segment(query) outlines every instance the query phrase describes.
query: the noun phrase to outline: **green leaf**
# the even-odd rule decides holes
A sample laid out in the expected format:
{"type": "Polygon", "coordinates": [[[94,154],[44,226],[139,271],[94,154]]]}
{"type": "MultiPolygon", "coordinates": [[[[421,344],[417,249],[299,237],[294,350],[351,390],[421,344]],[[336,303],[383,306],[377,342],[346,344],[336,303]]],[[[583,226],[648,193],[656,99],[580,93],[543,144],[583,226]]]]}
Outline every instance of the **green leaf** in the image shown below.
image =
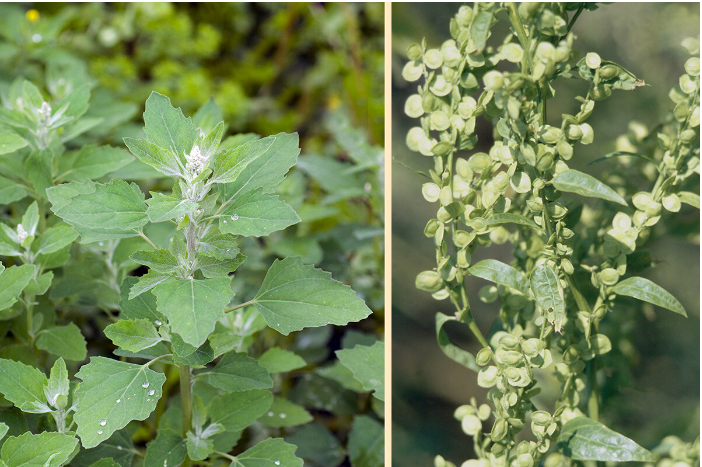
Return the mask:
{"type": "Polygon", "coordinates": [[[147,214],[151,222],[161,222],[177,218],[197,209],[198,204],[183,199],[179,199],[171,196],[164,195],[158,192],[149,192],[153,196],[145,202],[148,204],[147,214]]]}
{"type": "Polygon", "coordinates": [[[13,132],[6,130],[0,130],[0,155],[7,154],[14,152],[28,145],[27,141],[22,138],[13,132]]]}
{"type": "Polygon", "coordinates": [[[641,158],[646,160],[655,164],[655,161],[645,154],[635,153],[624,151],[618,151],[612,152],[607,154],[588,163],[587,165],[592,165],[599,162],[615,157],[624,156],[632,156],[641,158]]]}
{"type": "Polygon", "coordinates": [[[132,420],[145,420],[155,408],[161,394],[161,388],[166,379],[164,375],[150,369],[145,365],[138,365],[102,357],[91,357],[90,363],[81,367],[76,377],[82,380],[76,392],[78,402],[74,418],[78,426],[77,433],[86,449],[93,447],[110,437],[112,433],[123,428],[132,420]]]}
{"type": "Polygon", "coordinates": [[[363,197],[368,195],[364,188],[364,182],[354,173],[356,166],[347,163],[343,163],[327,157],[312,155],[308,155],[300,157],[296,167],[308,175],[318,183],[326,192],[331,193],[329,197],[325,198],[325,203],[331,203],[354,197],[363,197]]]}
{"type": "Polygon", "coordinates": [[[158,430],[156,438],[147,445],[146,454],[144,461],[144,467],[150,467],[177,466],[183,463],[187,454],[186,444],[186,440],[174,431],[168,429],[158,430]]]}
{"type": "Polygon", "coordinates": [[[558,275],[554,268],[544,262],[533,271],[530,278],[531,287],[537,303],[542,309],[550,314],[553,313],[554,319],[549,318],[549,321],[555,322],[556,331],[560,333],[560,328],[562,321],[565,317],[565,303],[563,295],[563,291],[558,278],[558,275]]]}
{"type": "Polygon", "coordinates": [[[171,278],[171,276],[157,273],[150,269],[146,274],[140,277],[136,278],[136,282],[131,286],[128,298],[131,300],[152,289],[171,278]]]}
{"type": "Polygon", "coordinates": [[[123,281],[120,288],[120,299],[119,306],[121,311],[120,318],[125,319],[146,319],[155,324],[157,320],[162,323],[166,322],[165,318],[157,309],[156,297],[152,294],[141,294],[132,299],[129,299],[129,293],[131,288],[139,281],[139,277],[128,276],[123,281]]]}
{"type": "Polygon", "coordinates": [[[43,295],[47,291],[50,286],[52,282],[54,277],[53,272],[50,271],[33,278],[24,290],[24,292],[28,294],[39,295],[43,295]]]}
{"type": "Polygon", "coordinates": [[[240,392],[226,393],[212,400],[209,410],[212,422],[222,424],[227,431],[233,432],[241,430],[251,425],[260,417],[267,412],[273,401],[273,397],[270,391],[262,389],[256,389],[240,392]]]}
{"type": "Polygon", "coordinates": [[[234,259],[227,259],[221,260],[206,256],[198,258],[198,268],[206,278],[210,279],[227,277],[230,273],[234,271],[246,260],[246,256],[240,254],[234,259]]]}
{"type": "MultiPolygon", "coordinates": [[[[688,204],[700,210],[700,195],[692,192],[681,191],[677,194],[681,202],[688,204]]],[[[0,199],[2,192],[0,188],[0,199]]]]}
{"type": "Polygon", "coordinates": [[[273,143],[269,146],[267,151],[246,167],[234,182],[225,186],[225,200],[230,201],[239,195],[257,188],[262,188],[264,192],[269,193],[282,182],[290,168],[295,165],[300,151],[298,133],[290,134],[281,133],[270,138],[274,139],[273,143]]]}
{"type": "Polygon", "coordinates": [[[608,428],[602,424],[586,417],[579,417],[566,422],[558,439],[558,447],[564,455],[574,460],[584,460],[626,462],[632,461],[639,462],[656,462],[657,458],[654,454],[643,448],[630,439],[608,428]]]}
{"type": "Polygon", "coordinates": [[[46,189],[46,193],[49,200],[52,204],[52,210],[54,213],[71,202],[71,199],[79,194],[89,194],[95,192],[95,183],[91,181],[87,181],[83,183],[72,182],[63,184],[46,189]]]}
{"type": "Polygon", "coordinates": [[[191,460],[199,461],[207,458],[214,450],[213,441],[200,436],[195,435],[193,432],[189,431],[187,434],[186,446],[188,454],[191,460]]]}
{"type": "Polygon", "coordinates": [[[87,344],[77,325],[71,323],[67,325],[54,327],[42,330],[38,335],[36,343],[37,348],[44,350],[52,354],[74,361],[81,361],[85,359],[87,354],[87,344]]]}
{"type": "Polygon", "coordinates": [[[7,433],[9,429],[8,425],[7,425],[4,423],[0,422],[0,439],[4,438],[4,437],[7,433]]]}
{"type": "Polygon", "coordinates": [[[471,353],[460,348],[452,343],[447,333],[443,328],[444,324],[450,321],[456,321],[463,322],[467,324],[466,319],[468,318],[467,311],[462,311],[460,317],[446,315],[441,313],[436,313],[435,326],[438,344],[445,355],[469,369],[479,372],[481,368],[477,364],[475,360],[475,356],[471,353]]]}
{"type": "Polygon", "coordinates": [[[358,380],[366,391],[375,391],[375,397],[384,401],[384,344],[381,340],[371,346],[357,345],[351,349],[336,350],[336,354],[341,363],[352,371],[356,380],[358,380]]]}
{"type": "Polygon", "coordinates": [[[163,340],[150,320],[146,319],[140,319],[136,320],[121,320],[104,328],[105,335],[117,346],[131,352],[137,352],[155,345],[162,340],[163,340]]]}
{"type": "Polygon", "coordinates": [[[210,385],[228,392],[234,392],[243,391],[251,389],[265,389],[273,387],[273,381],[270,377],[269,372],[254,359],[249,357],[243,353],[231,352],[224,355],[214,368],[210,371],[206,373],[207,381],[210,385]]]}
{"type": "Polygon", "coordinates": [[[355,417],[349,437],[348,446],[349,455],[352,467],[382,467],[384,464],[384,430],[382,424],[368,416],[363,415],[355,417]]]}
{"type": "Polygon", "coordinates": [[[138,263],[146,266],[159,273],[171,275],[181,268],[180,267],[178,260],[171,251],[163,249],[157,249],[159,250],[137,251],[130,256],[130,259],[138,263]]]}
{"type": "Polygon", "coordinates": [[[554,187],[561,191],[575,193],[584,196],[598,198],[615,202],[624,206],[628,205],[624,199],[614,190],[590,175],[571,169],[569,169],[557,175],[552,181],[554,187]]]}
{"type": "Polygon", "coordinates": [[[658,285],[651,281],[642,277],[630,277],[616,284],[612,290],[615,294],[627,296],[631,297],[656,305],[687,317],[685,310],[681,304],[674,296],[658,285]]]}
{"type": "Polygon", "coordinates": [[[296,454],[306,461],[311,461],[313,466],[336,467],[342,463],[345,457],[345,453],[337,438],[332,434],[330,430],[323,425],[318,423],[314,423],[305,426],[298,430],[293,434],[285,438],[286,441],[295,445],[298,447],[296,454]]]}
{"type": "Polygon", "coordinates": [[[76,151],[63,155],[59,160],[59,175],[55,178],[62,181],[74,181],[81,182],[100,178],[130,163],[133,159],[131,155],[123,149],[112,147],[108,145],[101,146],[87,145],[76,151]]]}
{"type": "Polygon", "coordinates": [[[307,364],[303,358],[293,352],[277,347],[270,348],[262,355],[258,359],[259,364],[265,368],[271,373],[287,372],[304,367],[307,364]]]}
{"type": "Polygon", "coordinates": [[[303,460],[295,456],[296,446],[286,443],[282,438],[269,438],[252,447],[236,457],[236,460],[232,461],[229,467],[303,467],[303,460]]]}
{"type": "Polygon", "coordinates": [[[298,223],[300,219],[292,208],[283,201],[279,200],[278,196],[265,194],[260,189],[248,192],[238,197],[222,211],[219,221],[219,228],[221,232],[237,235],[257,237],[266,236],[275,231],[282,230],[291,225],[298,223]]]}
{"type": "Polygon", "coordinates": [[[59,224],[49,228],[39,237],[39,248],[36,254],[46,254],[53,253],[72,243],[78,238],[78,233],[68,225],[63,223],[59,224]]]}
{"type": "Polygon", "coordinates": [[[2,378],[0,378],[0,391],[8,401],[12,402],[17,407],[24,412],[31,413],[43,413],[50,412],[44,391],[44,387],[47,382],[46,376],[38,369],[12,360],[0,359],[0,374],[2,374],[2,378]]]}
{"type": "MultiPolygon", "coordinates": [[[[183,340],[176,334],[171,334],[171,343],[174,344],[174,354],[172,358],[175,363],[187,365],[193,367],[198,367],[203,366],[214,360],[215,356],[214,350],[208,340],[201,346],[188,354],[183,356],[181,355],[175,345],[175,342],[180,339],[183,340]]],[[[193,348],[187,344],[183,343],[186,346],[193,348]]]]}
{"type": "Polygon", "coordinates": [[[470,27],[471,35],[474,45],[478,52],[482,51],[485,47],[490,33],[490,25],[492,21],[493,14],[492,11],[482,11],[476,15],[472,22],[470,27]]]}
{"type": "Polygon", "coordinates": [[[302,407],[285,399],[276,397],[273,402],[269,410],[262,416],[258,419],[261,423],[269,427],[278,428],[301,425],[312,421],[313,417],[309,412],[302,407]]]}
{"type": "Polygon", "coordinates": [[[19,266],[11,266],[0,273],[0,310],[8,308],[14,304],[18,300],[18,296],[34,277],[36,269],[34,265],[26,264],[19,266]]]}
{"type": "Polygon", "coordinates": [[[344,325],[352,321],[358,321],[370,315],[371,311],[351,288],[331,278],[331,274],[304,264],[298,256],[281,260],[276,260],[268,271],[260,289],[253,300],[254,305],[263,316],[269,326],[284,335],[309,327],[322,326],[328,324],[344,325]]]}
{"type": "Polygon", "coordinates": [[[180,108],[173,108],[169,98],[156,92],[152,92],[145,104],[144,121],[145,125],[144,129],[148,141],[162,148],[171,150],[178,157],[189,154],[200,133],[189,118],[185,118],[180,108]]]}
{"type": "Polygon", "coordinates": [[[56,106],[57,109],[61,109],[64,105],[68,105],[64,115],[68,117],[73,117],[73,119],[77,119],[83,115],[87,110],[89,106],[90,94],[90,84],[83,84],[83,85],[75,88],[59,102],[56,106]]]}
{"type": "Polygon", "coordinates": [[[479,262],[470,267],[468,271],[471,275],[503,285],[510,287],[519,291],[524,295],[528,295],[529,285],[527,280],[520,271],[502,262],[492,259],[487,259],[479,262]]]}
{"type": "Polygon", "coordinates": [[[78,467],[93,467],[95,463],[100,462],[105,459],[111,459],[118,465],[122,467],[131,467],[135,452],[137,452],[131,439],[131,435],[128,429],[123,429],[116,432],[109,438],[96,447],[89,449],[81,449],[77,456],[71,462],[71,466],[78,467]]]}
{"type": "Polygon", "coordinates": [[[510,223],[527,226],[539,232],[543,231],[534,221],[526,217],[517,214],[507,213],[501,213],[497,214],[494,214],[489,218],[484,221],[485,226],[494,225],[499,225],[507,223],[510,223]]]}
{"type": "Polygon", "coordinates": [[[146,140],[138,140],[131,138],[124,138],[124,142],[134,156],[142,162],[152,167],[161,173],[170,176],[182,178],[184,169],[177,155],[167,149],[158,146],[146,140]]]}
{"type": "Polygon", "coordinates": [[[59,467],[67,463],[71,455],[78,444],[78,440],[74,437],[67,434],[51,432],[45,432],[38,434],[28,432],[16,437],[10,437],[4,443],[0,452],[0,457],[7,467],[59,467]]]}
{"type": "Polygon", "coordinates": [[[18,201],[22,199],[28,195],[27,191],[16,183],[11,180],[4,177],[0,176],[0,205],[8,205],[14,202],[18,201]]]}
{"type": "Polygon", "coordinates": [[[236,259],[239,255],[240,251],[235,241],[235,237],[228,234],[212,234],[204,237],[198,244],[198,253],[219,260],[236,259]]]}
{"type": "Polygon", "coordinates": [[[266,138],[250,141],[244,144],[216,154],[212,157],[210,165],[213,171],[211,181],[215,183],[227,183],[234,182],[249,164],[266,153],[276,139],[275,135],[266,138]]]}
{"type": "Polygon", "coordinates": [[[315,368],[315,373],[324,377],[325,378],[335,381],[345,388],[355,392],[364,392],[364,389],[362,385],[354,376],[353,372],[337,360],[330,365],[315,368]]]}
{"type": "Polygon", "coordinates": [[[169,320],[173,332],[179,334],[185,342],[195,347],[200,347],[214,330],[216,322],[224,315],[224,308],[234,294],[230,287],[230,277],[200,280],[190,279],[163,282],[155,287],[153,291],[157,298],[158,311],[164,314],[169,320]]]}
{"type": "Polygon", "coordinates": [[[73,226],[76,231],[81,234],[83,243],[94,241],[128,237],[139,235],[136,231],[148,223],[146,212],[147,206],[144,201],[144,197],[135,184],[131,185],[121,180],[113,180],[106,185],[96,184],[94,192],[89,194],[79,194],[71,198],[68,204],[54,211],[57,215],[73,226]]]}

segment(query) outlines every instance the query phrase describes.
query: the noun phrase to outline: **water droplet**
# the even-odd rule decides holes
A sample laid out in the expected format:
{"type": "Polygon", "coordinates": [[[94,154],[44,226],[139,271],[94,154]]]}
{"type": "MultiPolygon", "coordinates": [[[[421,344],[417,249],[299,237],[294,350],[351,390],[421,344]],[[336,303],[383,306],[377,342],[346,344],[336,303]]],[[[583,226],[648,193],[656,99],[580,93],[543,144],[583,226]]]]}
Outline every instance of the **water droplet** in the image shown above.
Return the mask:
{"type": "Polygon", "coordinates": [[[32,35],[32,40],[34,43],[38,43],[41,42],[42,38],[41,34],[37,34],[39,33],[32,35]]]}
{"type": "Polygon", "coordinates": [[[167,467],[167,460],[164,460],[163,466],[166,467],[167,467]]]}
{"type": "Polygon", "coordinates": [[[143,388],[147,388],[149,387],[149,383],[148,382],[144,382],[142,385],[143,388]]]}
{"type": "Polygon", "coordinates": [[[103,431],[102,430],[98,430],[98,435],[102,435],[103,433],[103,431]]]}
{"type": "Polygon", "coordinates": [[[100,247],[104,246],[104,242],[99,242],[99,246],[102,246],[100,247]]]}
{"type": "Polygon", "coordinates": [[[239,215],[237,214],[235,214],[231,216],[232,221],[233,220],[237,220],[239,219],[239,215]]]}
{"type": "Polygon", "coordinates": [[[102,426],[105,426],[107,422],[105,419],[103,419],[100,421],[100,425],[102,426]]]}
{"type": "Polygon", "coordinates": [[[149,396],[153,396],[155,393],[155,389],[154,391],[153,389],[149,391],[148,394],[149,396]]]}
{"type": "Polygon", "coordinates": [[[117,448],[118,450],[122,450],[123,448],[123,447],[118,445],[117,448]]]}
{"type": "Polygon", "coordinates": [[[227,220],[222,221],[226,224],[227,222],[227,220]]]}
{"type": "Polygon", "coordinates": [[[116,403],[120,403],[121,401],[121,399],[117,399],[116,402],[116,403]]]}
{"type": "Polygon", "coordinates": [[[162,324],[163,323],[159,320],[155,320],[155,324],[158,326],[161,326],[162,324]]]}
{"type": "Polygon", "coordinates": [[[285,413],[281,413],[280,416],[281,419],[285,419],[287,415],[285,413]]]}
{"type": "Polygon", "coordinates": [[[270,418],[271,417],[275,414],[274,413],[269,411],[267,414],[270,418]]]}
{"type": "Polygon", "coordinates": [[[275,461],[275,465],[280,465],[280,461],[275,461]]]}

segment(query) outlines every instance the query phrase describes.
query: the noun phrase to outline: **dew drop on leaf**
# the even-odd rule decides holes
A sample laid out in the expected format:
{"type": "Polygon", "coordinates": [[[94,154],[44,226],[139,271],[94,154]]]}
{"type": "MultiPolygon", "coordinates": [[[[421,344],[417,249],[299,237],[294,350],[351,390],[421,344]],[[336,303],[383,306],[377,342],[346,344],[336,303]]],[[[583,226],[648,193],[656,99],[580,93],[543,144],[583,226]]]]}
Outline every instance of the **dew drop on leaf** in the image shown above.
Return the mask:
{"type": "Polygon", "coordinates": [[[158,326],[161,326],[162,324],[163,323],[159,320],[155,320],[155,324],[158,326]]]}
{"type": "Polygon", "coordinates": [[[155,393],[155,389],[154,391],[153,389],[149,391],[148,394],[149,396],[153,396],[155,393]]]}
{"type": "Polygon", "coordinates": [[[280,465],[280,461],[275,461],[275,465],[280,465]]]}
{"type": "Polygon", "coordinates": [[[239,219],[239,215],[237,214],[235,214],[231,216],[232,221],[233,220],[237,220],[239,219]]]}
{"type": "Polygon", "coordinates": [[[149,383],[148,382],[144,382],[142,385],[143,388],[147,388],[149,387],[149,383]]]}
{"type": "Polygon", "coordinates": [[[105,419],[102,419],[100,422],[100,426],[105,426],[107,422],[105,419]]]}
{"type": "Polygon", "coordinates": [[[102,430],[98,430],[98,435],[102,435],[103,433],[103,431],[102,430]]]}
{"type": "Polygon", "coordinates": [[[267,414],[270,418],[271,417],[275,414],[274,413],[269,411],[267,414]]]}
{"type": "Polygon", "coordinates": [[[121,399],[117,399],[116,402],[116,403],[120,403],[121,401],[121,399]]]}
{"type": "Polygon", "coordinates": [[[281,420],[282,419],[286,418],[287,415],[285,413],[281,413],[280,416],[281,420]]]}

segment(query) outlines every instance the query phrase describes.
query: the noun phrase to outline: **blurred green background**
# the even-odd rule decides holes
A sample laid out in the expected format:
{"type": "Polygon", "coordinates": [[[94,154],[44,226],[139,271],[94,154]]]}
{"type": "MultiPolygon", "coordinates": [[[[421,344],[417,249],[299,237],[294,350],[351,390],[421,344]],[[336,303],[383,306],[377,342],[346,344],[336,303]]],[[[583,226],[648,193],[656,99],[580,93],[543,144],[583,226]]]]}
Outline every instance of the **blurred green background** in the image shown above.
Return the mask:
{"type": "MultiPolygon", "coordinates": [[[[484,403],[487,391],[475,385],[476,375],[443,355],[434,336],[434,313],[454,313],[450,303],[436,301],[413,286],[417,272],[435,267],[433,241],[422,234],[427,221],[435,216],[435,207],[425,201],[420,193],[424,179],[399,163],[424,171],[432,167],[432,159],[410,151],[405,144],[406,131],[419,122],[404,115],[404,103],[419,83],[406,83],[401,76],[407,46],[426,37],[428,47],[437,47],[450,38],[449,21],[460,5],[441,3],[392,3],[392,113],[393,195],[392,220],[393,432],[393,465],[430,466],[438,453],[458,465],[471,456],[473,440],[461,431],[459,422],[453,418],[453,410],[473,398],[484,403]]],[[[674,235],[658,236],[646,245],[655,260],[663,261],[644,274],[674,294],[687,309],[688,318],[642,306],[632,331],[633,365],[629,371],[605,369],[604,399],[601,421],[651,449],[666,435],[676,435],[690,443],[700,432],[700,338],[699,211],[689,207],[660,223],[672,222],[674,235]]],[[[599,102],[589,122],[595,131],[595,142],[589,146],[577,146],[570,167],[590,172],[605,169],[607,162],[585,168],[586,163],[611,151],[615,137],[626,132],[629,120],[637,120],[652,128],[663,114],[674,107],[667,94],[677,82],[688,54],[679,44],[687,36],[700,37],[700,3],[615,3],[582,13],[572,30],[577,37],[574,47],[584,53],[594,50],[604,59],[617,62],[650,85],[631,92],[620,92],[603,102],[599,102]]],[[[556,97],[549,101],[549,124],[560,125],[560,113],[576,114],[578,106],[573,89],[566,89],[562,81],[556,85],[556,97]]],[[[478,302],[476,294],[486,281],[475,280],[469,284],[474,317],[485,333],[497,316],[497,305],[478,302]]],[[[464,327],[447,327],[454,342],[476,353],[480,346],[464,327]]],[[[489,257],[511,262],[509,244],[478,251],[473,262],[489,257]]],[[[490,125],[478,118],[479,151],[486,151],[492,144],[490,125]]],[[[584,95],[587,84],[579,80],[566,83],[584,95]]],[[[496,25],[492,40],[501,41],[507,29],[496,25]]]]}

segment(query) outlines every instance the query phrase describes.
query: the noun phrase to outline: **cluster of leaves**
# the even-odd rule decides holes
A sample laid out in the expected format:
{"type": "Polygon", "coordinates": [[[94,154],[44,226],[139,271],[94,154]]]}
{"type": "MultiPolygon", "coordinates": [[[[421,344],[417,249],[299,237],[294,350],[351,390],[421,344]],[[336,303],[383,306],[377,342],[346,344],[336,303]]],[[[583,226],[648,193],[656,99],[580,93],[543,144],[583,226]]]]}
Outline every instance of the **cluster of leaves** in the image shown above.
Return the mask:
{"type": "MultiPolygon", "coordinates": [[[[584,10],[596,8],[593,4],[481,3],[461,7],[449,25],[452,38],[433,50],[425,43],[409,45],[403,76],[409,82],[424,80],[405,104],[405,113],[421,122],[407,133],[407,147],[435,160],[421,191],[427,201],[440,204],[435,218],[428,221],[424,233],[435,241],[437,268],[419,273],[415,284],[438,300],[449,299],[457,308],[454,317],[436,313],[436,334],[444,354],[477,373],[478,384],[488,389],[491,406],[474,401],[455,410],[464,432],[473,437],[477,459],[465,461],[464,466],[489,465],[531,467],[544,460],[547,465],[570,465],[584,461],[655,461],[657,456],[600,423],[598,379],[613,345],[606,327],[626,307],[638,306],[622,297],[631,297],[687,316],[676,298],[653,282],[636,274],[653,263],[643,247],[664,212],[677,213],[683,203],[699,208],[699,40],[689,38],[683,44],[691,54],[678,87],[670,93],[676,107],[654,132],[639,128],[639,139],[620,138],[621,150],[600,159],[604,161],[623,155],[636,156],[653,171],[627,162],[602,180],[568,166],[579,144],[592,144],[595,132],[587,122],[597,102],[610,97],[613,90],[632,90],[644,84],[627,70],[592,53],[580,58],[570,28],[584,10]],[[560,127],[547,125],[546,103],[555,93],[552,82],[560,78],[582,79],[590,85],[586,95],[575,98],[582,104],[577,115],[563,114],[560,127]],[[466,284],[473,276],[497,284],[484,287],[478,297],[484,302],[501,301],[499,316],[486,339],[473,319],[466,284]],[[475,356],[451,343],[443,327],[452,320],[465,324],[484,347],[475,356]],[[562,386],[553,411],[539,410],[532,399],[541,391],[547,373],[555,373],[562,386]],[[471,263],[477,247],[512,243],[514,260],[510,265],[491,259],[471,263]],[[483,116],[493,125],[494,143],[489,151],[459,157],[477,145],[476,118],[483,116]],[[497,47],[487,44],[493,25],[507,18],[512,28],[497,47]],[[483,433],[483,421],[494,417],[490,433],[483,433]],[[596,204],[583,204],[581,197],[599,199],[596,204]],[[634,175],[653,172],[651,181],[634,175]],[[530,422],[531,437],[521,431],[530,422]],[[506,72],[511,62],[518,69],[506,72]]],[[[699,442],[684,452],[699,463],[699,442]]],[[[438,455],[436,466],[454,465],[438,455]]]]}
{"type": "Polygon", "coordinates": [[[13,26],[3,30],[3,74],[0,126],[0,201],[3,207],[0,237],[0,315],[2,373],[12,376],[2,382],[0,458],[7,466],[23,465],[28,459],[47,465],[88,466],[101,459],[107,465],[174,465],[193,461],[215,465],[303,465],[335,465],[374,466],[382,464],[383,372],[382,313],[370,315],[372,309],[382,311],[382,148],[369,144],[366,132],[352,127],[344,112],[336,112],[303,146],[319,153],[300,156],[298,170],[293,169],[300,151],[297,135],[284,133],[260,139],[254,133],[223,137],[230,126],[221,121],[226,112],[211,99],[188,119],[163,95],[153,92],[147,101],[142,130],[127,123],[139,107],[113,91],[96,86],[64,26],[77,13],[69,7],[51,19],[10,5],[3,19],[13,26]],[[318,264],[355,289],[356,293],[312,265],[318,264]],[[367,317],[353,329],[334,328],[367,317]],[[19,71],[35,81],[13,77],[19,71]],[[118,359],[104,358],[113,350],[118,359]]]}

